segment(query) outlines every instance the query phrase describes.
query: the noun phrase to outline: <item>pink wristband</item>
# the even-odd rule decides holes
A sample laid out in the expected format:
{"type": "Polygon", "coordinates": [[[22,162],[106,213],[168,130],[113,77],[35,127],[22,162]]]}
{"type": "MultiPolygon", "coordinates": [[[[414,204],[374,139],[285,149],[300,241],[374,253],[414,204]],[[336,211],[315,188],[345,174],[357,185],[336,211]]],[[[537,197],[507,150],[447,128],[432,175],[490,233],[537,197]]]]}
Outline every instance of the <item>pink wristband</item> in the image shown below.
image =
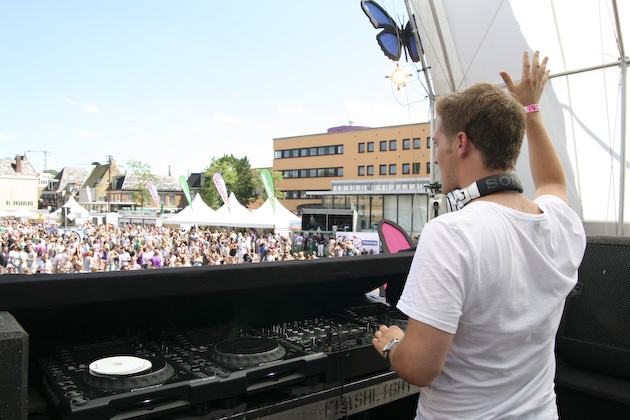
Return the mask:
{"type": "Polygon", "coordinates": [[[538,104],[531,104],[525,107],[526,113],[537,112],[541,111],[538,104]]]}

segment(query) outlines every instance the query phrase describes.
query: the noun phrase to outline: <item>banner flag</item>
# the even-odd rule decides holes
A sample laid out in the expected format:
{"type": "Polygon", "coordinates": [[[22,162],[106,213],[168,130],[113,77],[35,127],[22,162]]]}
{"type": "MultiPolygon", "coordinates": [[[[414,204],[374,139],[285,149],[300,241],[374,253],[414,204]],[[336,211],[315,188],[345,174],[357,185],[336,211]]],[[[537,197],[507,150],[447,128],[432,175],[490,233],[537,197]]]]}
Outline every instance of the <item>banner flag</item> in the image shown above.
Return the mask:
{"type": "Polygon", "coordinates": [[[155,203],[155,206],[159,206],[160,202],[159,201],[159,197],[158,193],[157,188],[153,179],[149,179],[147,183],[148,184],[148,188],[154,203],[155,203]]]}
{"type": "Polygon", "coordinates": [[[228,209],[230,209],[229,203],[229,199],[226,187],[225,182],[221,174],[217,172],[215,172],[213,176],[213,180],[221,197],[226,205],[227,205],[228,209]]]}
{"type": "Polygon", "coordinates": [[[267,168],[261,169],[260,175],[263,185],[271,204],[274,213],[275,215],[275,206],[276,202],[275,193],[275,189],[273,180],[271,172],[267,168]]]}
{"type": "Polygon", "coordinates": [[[192,203],[189,186],[186,178],[182,175],[179,177],[179,181],[182,186],[185,196],[192,210],[192,203]]]}

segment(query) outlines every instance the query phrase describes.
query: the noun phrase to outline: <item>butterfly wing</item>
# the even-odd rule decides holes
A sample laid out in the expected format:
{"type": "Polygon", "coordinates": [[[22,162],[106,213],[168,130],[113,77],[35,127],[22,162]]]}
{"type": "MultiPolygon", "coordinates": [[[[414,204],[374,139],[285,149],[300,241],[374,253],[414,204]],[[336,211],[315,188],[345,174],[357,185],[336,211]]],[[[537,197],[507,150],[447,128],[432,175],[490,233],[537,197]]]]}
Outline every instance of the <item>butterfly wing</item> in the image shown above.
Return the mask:
{"type": "Polygon", "coordinates": [[[420,55],[414,37],[413,33],[413,29],[409,20],[403,32],[402,41],[405,46],[406,47],[410,57],[413,62],[420,62],[420,55]]]}
{"type": "Polygon", "coordinates": [[[364,12],[369,18],[375,29],[384,29],[377,36],[377,40],[381,48],[387,57],[395,61],[399,61],[402,50],[402,44],[400,39],[398,26],[382,7],[376,3],[370,0],[362,0],[361,5],[364,12]]]}
{"type": "Polygon", "coordinates": [[[397,27],[394,21],[382,7],[376,3],[370,0],[362,0],[361,5],[364,12],[368,17],[373,25],[375,29],[383,28],[388,27],[397,27]]]}
{"type": "Polygon", "coordinates": [[[398,61],[400,59],[402,51],[400,39],[397,31],[386,28],[381,33],[376,36],[377,40],[382,50],[388,58],[394,61],[398,61]]]}

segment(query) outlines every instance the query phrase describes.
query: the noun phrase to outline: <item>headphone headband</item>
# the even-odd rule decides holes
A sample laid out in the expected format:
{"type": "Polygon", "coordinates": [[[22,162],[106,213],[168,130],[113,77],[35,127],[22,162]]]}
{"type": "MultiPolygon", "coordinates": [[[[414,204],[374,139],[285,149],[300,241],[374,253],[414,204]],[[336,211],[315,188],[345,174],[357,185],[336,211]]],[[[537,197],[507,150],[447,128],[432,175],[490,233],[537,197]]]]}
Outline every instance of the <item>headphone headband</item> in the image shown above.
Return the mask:
{"type": "Polygon", "coordinates": [[[456,211],[461,209],[472,200],[498,192],[503,191],[510,191],[523,192],[523,187],[518,176],[512,173],[501,173],[483,178],[462,189],[456,189],[448,193],[446,197],[449,211],[456,211]]]}

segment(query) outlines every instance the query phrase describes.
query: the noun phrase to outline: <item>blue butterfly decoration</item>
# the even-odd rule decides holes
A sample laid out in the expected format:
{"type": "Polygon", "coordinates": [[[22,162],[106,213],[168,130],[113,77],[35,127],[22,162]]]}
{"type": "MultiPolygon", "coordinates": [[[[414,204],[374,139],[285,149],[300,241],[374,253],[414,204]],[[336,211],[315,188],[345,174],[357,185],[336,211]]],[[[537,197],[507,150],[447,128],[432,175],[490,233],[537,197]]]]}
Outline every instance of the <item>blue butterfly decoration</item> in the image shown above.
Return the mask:
{"type": "Polygon", "coordinates": [[[420,62],[420,56],[413,36],[411,22],[409,21],[404,29],[400,28],[383,8],[376,3],[370,0],[361,0],[361,7],[370,20],[375,29],[384,29],[376,37],[381,48],[387,57],[394,61],[400,60],[403,48],[413,62],[420,62]]]}

